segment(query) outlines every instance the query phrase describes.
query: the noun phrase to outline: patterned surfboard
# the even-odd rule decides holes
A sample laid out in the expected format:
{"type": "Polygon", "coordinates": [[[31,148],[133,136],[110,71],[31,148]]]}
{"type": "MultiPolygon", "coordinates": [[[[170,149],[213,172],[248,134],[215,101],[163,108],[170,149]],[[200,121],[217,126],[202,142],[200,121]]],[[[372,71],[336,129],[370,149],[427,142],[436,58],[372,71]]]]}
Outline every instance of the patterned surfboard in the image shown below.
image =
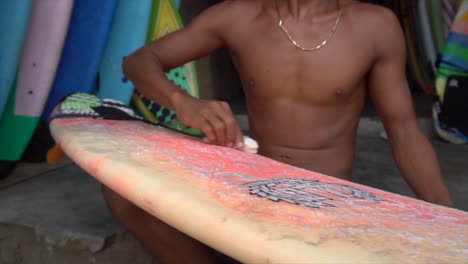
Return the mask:
{"type": "Polygon", "coordinates": [[[437,132],[443,139],[456,144],[463,144],[468,143],[468,120],[466,117],[468,114],[468,106],[466,102],[468,95],[468,0],[464,0],[461,4],[458,12],[449,34],[439,63],[436,81],[436,89],[437,101],[434,105],[433,110],[434,124],[437,132]]]}
{"type": "Polygon", "coordinates": [[[82,100],[65,102],[55,110],[56,118],[51,123],[51,131],[56,141],[76,163],[101,182],[156,217],[200,241],[244,263],[465,263],[468,252],[468,213],[431,204],[290,166],[264,157],[223,147],[206,144],[199,140],[140,120],[122,104],[111,101],[101,102],[90,98],[86,104],[82,100]],[[107,120],[105,116],[118,120],[107,120]]]}

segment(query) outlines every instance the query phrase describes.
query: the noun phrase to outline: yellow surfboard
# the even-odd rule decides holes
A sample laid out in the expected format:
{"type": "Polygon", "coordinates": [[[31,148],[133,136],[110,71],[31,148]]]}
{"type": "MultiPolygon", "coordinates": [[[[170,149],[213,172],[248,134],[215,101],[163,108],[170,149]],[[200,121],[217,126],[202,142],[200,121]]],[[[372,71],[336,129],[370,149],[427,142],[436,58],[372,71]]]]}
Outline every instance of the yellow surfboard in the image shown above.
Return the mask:
{"type": "MultiPolygon", "coordinates": [[[[182,29],[183,25],[180,15],[173,0],[155,0],[153,3],[153,11],[147,41],[151,42],[172,32],[182,29]]],[[[174,128],[192,134],[200,134],[200,132],[196,130],[188,128],[175,119],[175,113],[165,108],[154,102],[147,99],[139,92],[135,92],[133,99],[134,104],[142,116],[146,119],[155,122],[160,122],[165,123],[174,128]]],[[[176,68],[167,73],[167,77],[189,94],[198,98],[199,94],[198,80],[194,61],[176,68]]]]}

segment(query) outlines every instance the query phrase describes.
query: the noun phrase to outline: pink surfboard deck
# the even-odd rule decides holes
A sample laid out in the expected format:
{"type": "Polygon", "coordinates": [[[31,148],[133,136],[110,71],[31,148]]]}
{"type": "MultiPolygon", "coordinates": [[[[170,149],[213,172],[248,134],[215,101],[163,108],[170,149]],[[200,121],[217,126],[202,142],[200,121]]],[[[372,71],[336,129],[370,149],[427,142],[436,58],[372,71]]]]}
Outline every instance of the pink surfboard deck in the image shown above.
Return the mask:
{"type": "Polygon", "coordinates": [[[86,118],[66,118],[53,120],[51,126],[52,135],[68,156],[98,180],[153,215],[187,234],[240,261],[248,263],[466,263],[468,256],[468,213],[431,204],[297,168],[256,155],[202,143],[196,139],[138,121],[115,121],[86,118]]]}
{"type": "Polygon", "coordinates": [[[19,116],[38,117],[41,115],[43,109],[53,82],[60,58],[69,23],[74,0],[42,0],[33,2],[30,20],[22,50],[19,67],[17,87],[15,102],[15,114],[19,116]]]}

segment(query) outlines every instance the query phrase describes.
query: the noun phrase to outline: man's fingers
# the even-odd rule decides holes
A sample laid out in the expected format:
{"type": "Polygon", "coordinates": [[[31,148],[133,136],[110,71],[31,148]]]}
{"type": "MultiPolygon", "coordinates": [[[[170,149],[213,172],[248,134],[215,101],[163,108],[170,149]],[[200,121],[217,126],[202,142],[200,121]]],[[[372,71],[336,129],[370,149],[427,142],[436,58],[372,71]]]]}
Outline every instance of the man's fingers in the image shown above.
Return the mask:
{"type": "Polygon", "coordinates": [[[206,142],[211,144],[215,142],[216,140],[216,136],[212,127],[209,123],[209,122],[205,120],[203,125],[199,128],[205,135],[205,140],[206,142]]]}
{"type": "Polygon", "coordinates": [[[236,135],[235,143],[235,147],[240,150],[242,150],[244,146],[244,136],[241,130],[240,129],[239,127],[238,130],[238,131],[236,135]]]}
{"type": "Polygon", "coordinates": [[[233,116],[225,113],[222,117],[212,114],[206,114],[203,118],[204,125],[201,130],[206,136],[205,142],[213,144],[235,148],[240,150],[244,150],[244,135],[233,116]]]}
{"type": "Polygon", "coordinates": [[[220,102],[220,105],[223,110],[228,113],[232,115],[233,115],[233,113],[231,109],[229,104],[226,102],[220,102]]]}
{"type": "Polygon", "coordinates": [[[230,147],[234,147],[236,141],[236,137],[239,129],[237,123],[235,119],[231,114],[225,112],[221,114],[220,114],[219,118],[223,124],[223,127],[225,135],[224,141],[224,145],[230,147]]]}
{"type": "Polygon", "coordinates": [[[229,104],[225,102],[213,101],[205,104],[203,108],[199,111],[198,121],[194,122],[193,127],[199,128],[206,136],[206,142],[223,146],[238,148],[242,148],[243,135],[230,108],[229,104]]]}
{"type": "Polygon", "coordinates": [[[213,115],[208,121],[213,128],[215,136],[216,136],[215,143],[222,146],[225,146],[226,134],[226,126],[224,122],[221,118],[216,115],[213,115]]]}
{"type": "Polygon", "coordinates": [[[227,133],[226,138],[226,143],[227,143],[229,147],[239,148],[243,147],[241,145],[243,141],[243,134],[228,103],[226,102],[220,102],[220,107],[224,110],[224,114],[222,117],[226,124],[226,129],[227,133]]]}
{"type": "Polygon", "coordinates": [[[226,129],[227,133],[227,137],[226,141],[229,145],[229,147],[238,148],[236,149],[241,149],[243,145],[243,133],[240,128],[236,120],[233,115],[230,115],[225,117],[226,129]]]}
{"type": "Polygon", "coordinates": [[[219,136],[218,140],[218,144],[223,146],[234,147],[236,122],[229,106],[226,102],[216,102],[211,106],[213,111],[218,119],[219,120],[213,120],[217,136],[219,136]]]}
{"type": "Polygon", "coordinates": [[[228,147],[235,147],[236,143],[236,137],[238,133],[239,128],[238,130],[237,124],[235,120],[232,116],[228,117],[227,116],[226,125],[226,134],[227,132],[226,139],[226,143],[228,147]]]}
{"type": "Polygon", "coordinates": [[[209,138],[207,134],[209,142],[213,144],[224,145],[225,139],[225,126],[222,119],[218,116],[218,112],[219,114],[221,108],[215,104],[211,104],[210,107],[204,109],[200,112],[200,116],[203,118],[202,122],[204,123],[204,127],[207,131],[211,132],[211,136],[209,138]]]}

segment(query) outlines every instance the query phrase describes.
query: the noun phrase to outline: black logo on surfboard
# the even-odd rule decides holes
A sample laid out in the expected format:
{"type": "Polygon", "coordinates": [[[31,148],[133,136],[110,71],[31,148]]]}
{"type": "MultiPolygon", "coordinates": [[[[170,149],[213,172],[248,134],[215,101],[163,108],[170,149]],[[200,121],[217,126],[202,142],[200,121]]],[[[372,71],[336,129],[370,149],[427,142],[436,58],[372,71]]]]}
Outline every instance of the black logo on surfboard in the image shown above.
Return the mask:
{"type": "Polygon", "coordinates": [[[335,198],[354,199],[358,199],[375,202],[384,201],[382,199],[369,192],[344,185],[317,181],[312,180],[298,179],[279,178],[277,179],[250,182],[244,185],[249,186],[250,194],[258,196],[276,202],[281,202],[281,201],[296,205],[314,208],[329,207],[338,207],[334,202],[335,198]]]}

